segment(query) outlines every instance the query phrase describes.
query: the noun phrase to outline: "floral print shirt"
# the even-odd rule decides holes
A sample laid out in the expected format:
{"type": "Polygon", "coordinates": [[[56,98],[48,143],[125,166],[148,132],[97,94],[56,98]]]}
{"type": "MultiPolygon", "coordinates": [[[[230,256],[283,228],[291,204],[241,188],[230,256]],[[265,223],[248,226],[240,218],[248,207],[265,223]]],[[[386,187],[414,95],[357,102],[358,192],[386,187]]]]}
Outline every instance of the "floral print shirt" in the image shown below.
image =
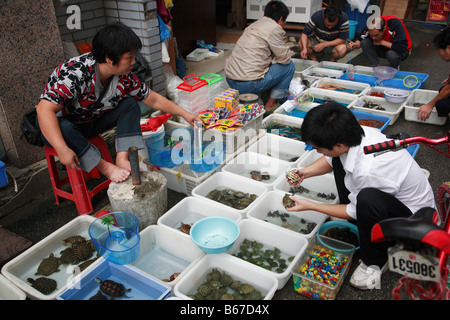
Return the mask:
{"type": "Polygon", "coordinates": [[[127,97],[133,97],[139,101],[145,100],[150,93],[150,88],[133,74],[123,75],[115,75],[112,79],[104,96],[100,103],[95,104],[103,88],[99,81],[98,70],[98,64],[91,53],[87,53],[70,59],[60,64],[49,77],[46,87],[41,95],[40,99],[45,99],[60,106],[62,110],[56,115],[59,117],[67,117],[76,122],[81,122],[93,120],[97,118],[103,113],[116,108],[123,99],[127,97]]]}

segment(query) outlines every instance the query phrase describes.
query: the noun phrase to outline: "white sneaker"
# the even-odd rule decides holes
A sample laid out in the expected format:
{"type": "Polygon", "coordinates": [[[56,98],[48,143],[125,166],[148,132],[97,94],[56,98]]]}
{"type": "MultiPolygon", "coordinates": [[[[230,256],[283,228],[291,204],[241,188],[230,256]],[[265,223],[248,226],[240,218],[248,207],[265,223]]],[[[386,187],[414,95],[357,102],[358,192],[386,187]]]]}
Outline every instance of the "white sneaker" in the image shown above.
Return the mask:
{"type": "Polygon", "coordinates": [[[388,261],[381,269],[376,266],[367,266],[361,261],[360,265],[356,269],[352,275],[350,280],[350,284],[355,287],[363,290],[367,290],[376,288],[380,288],[381,279],[381,275],[388,269],[388,261]]]}

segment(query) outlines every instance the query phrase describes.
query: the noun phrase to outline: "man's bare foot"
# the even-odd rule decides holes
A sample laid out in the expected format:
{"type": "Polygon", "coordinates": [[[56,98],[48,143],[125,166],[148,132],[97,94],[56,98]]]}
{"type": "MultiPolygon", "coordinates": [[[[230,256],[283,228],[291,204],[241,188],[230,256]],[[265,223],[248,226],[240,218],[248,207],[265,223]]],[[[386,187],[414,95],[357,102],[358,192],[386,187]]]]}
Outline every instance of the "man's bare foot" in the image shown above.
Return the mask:
{"type": "Polygon", "coordinates": [[[129,152],[127,151],[117,152],[116,157],[115,164],[120,168],[124,169],[130,172],[131,172],[131,165],[129,159],[129,152]]]}
{"type": "Polygon", "coordinates": [[[272,98],[268,98],[268,99],[264,107],[264,108],[266,111],[270,111],[276,106],[277,100],[272,98]]]}
{"type": "Polygon", "coordinates": [[[110,180],[113,182],[122,182],[127,179],[131,172],[127,170],[119,167],[103,159],[102,158],[97,166],[97,169],[110,180]]]}

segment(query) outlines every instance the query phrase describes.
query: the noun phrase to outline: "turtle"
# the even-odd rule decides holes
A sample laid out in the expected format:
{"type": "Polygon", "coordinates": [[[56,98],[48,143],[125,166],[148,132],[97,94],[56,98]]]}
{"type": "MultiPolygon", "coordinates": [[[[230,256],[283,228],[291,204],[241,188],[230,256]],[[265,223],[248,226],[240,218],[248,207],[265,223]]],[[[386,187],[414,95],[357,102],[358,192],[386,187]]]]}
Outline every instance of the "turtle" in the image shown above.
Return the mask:
{"type": "Polygon", "coordinates": [[[89,300],[108,300],[108,297],[104,295],[101,291],[102,290],[98,290],[96,294],[89,298],[89,300]]]}
{"type": "Polygon", "coordinates": [[[70,264],[73,262],[74,258],[73,251],[72,247],[68,247],[60,252],[60,256],[59,259],[61,264],[70,264]]]}
{"type": "Polygon", "coordinates": [[[301,178],[296,172],[292,171],[288,171],[287,173],[286,171],[286,178],[291,181],[291,182],[295,184],[298,183],[301,179],[301,178]]]}
{"type": "Polygon", "coordinates": [[[63,244],[67,246],[73,246],[81,242],[86,241],[86,240],[83,236],[77,235],[66,238],[66,239],[63,240],[63,244]]]}
{"type": "Polygon", "coordinates": [[[181,223],[180,230],[181,231],[186,234],[190,234],[191,225],[189,224],[181,223]]]}
{"type": "Polygon", "coordinates": [[[125,293],[131,291],[131,288],[127,289],[126,289],[124,285],[115,281],[107,279],[108,280],[100,280],[102,279],[96,277],[95,279],[99,284],[99,288],[102,293],[110,297],[111,299],[121,297],[123,296],[129,298],[125,293]]]}
{"type": "Polygon", "coordinates": [[[57,282],[53,279],[52,279],[45,277],[40,277],[36,279],[28,278],[27,280],[31,285],[33,288],[46,295],[47,295],[53,292],[57,287],[57,282]]]}
{"type": "Polygon", "coordinates": [[[291,195],[286,193],[282,200],[283,204],[286,208],[289,208],[295,206],[296,202],[291,199],[290,198],[291,195]]]}
{"type": "Polygon", "coordinates": [[[59,259],[55,257],[53,253],[51,253],[48,257],[43,259],[39,265],[37,271],[34,275],[40,275],[47,276],[55,272],[61,271],[59,269],[60,263],[59,259]]]}
{"type": "Polygon", "coordinates": [[[81,263],[75,267],[74,268],[73,273],[75,274],[83,271],[88,267],[94,262],[98,259],[98,256],[91,259],[85,261],[81,263]]]}
{"type": "Polygon", "coordinates": [[[72,247],[73,254],[74,258],[72,264],[77,264],[88,259],[92,257],[92,255],[95,250],[94,246],[93,245],[92,240],[87,240],[89,241],[84,241],[79,243],[72,247]]]}

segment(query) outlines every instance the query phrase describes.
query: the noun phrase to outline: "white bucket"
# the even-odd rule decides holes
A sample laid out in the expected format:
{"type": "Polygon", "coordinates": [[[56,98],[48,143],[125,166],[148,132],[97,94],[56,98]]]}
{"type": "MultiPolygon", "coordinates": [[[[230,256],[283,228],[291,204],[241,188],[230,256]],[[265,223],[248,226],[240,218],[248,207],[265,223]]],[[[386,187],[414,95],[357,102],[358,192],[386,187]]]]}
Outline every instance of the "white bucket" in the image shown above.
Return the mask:
{"type": "MultiPolygon", "coordinates": [[[[148,167],[144,162],[144,161],[149,162],[149,157],[148,150],[149,149],[145,148],[144,149],[140,149],[138,152],[139,160],[139,165],[140,169],[144,171],[148,171],[148,167]]],[[[145,142],[145,140],[153,135],[161,133],[165,131],[165,127],[163,123],[162,125],[158,127],[156,131],[147,131],[141,133],[145,142]]],[[[146,123],[148,119],[144,119],[142,120],[141,121],[141,125],[146,123]]],[[[160,142],[163,143],[163,141],[160,142]]]]}

